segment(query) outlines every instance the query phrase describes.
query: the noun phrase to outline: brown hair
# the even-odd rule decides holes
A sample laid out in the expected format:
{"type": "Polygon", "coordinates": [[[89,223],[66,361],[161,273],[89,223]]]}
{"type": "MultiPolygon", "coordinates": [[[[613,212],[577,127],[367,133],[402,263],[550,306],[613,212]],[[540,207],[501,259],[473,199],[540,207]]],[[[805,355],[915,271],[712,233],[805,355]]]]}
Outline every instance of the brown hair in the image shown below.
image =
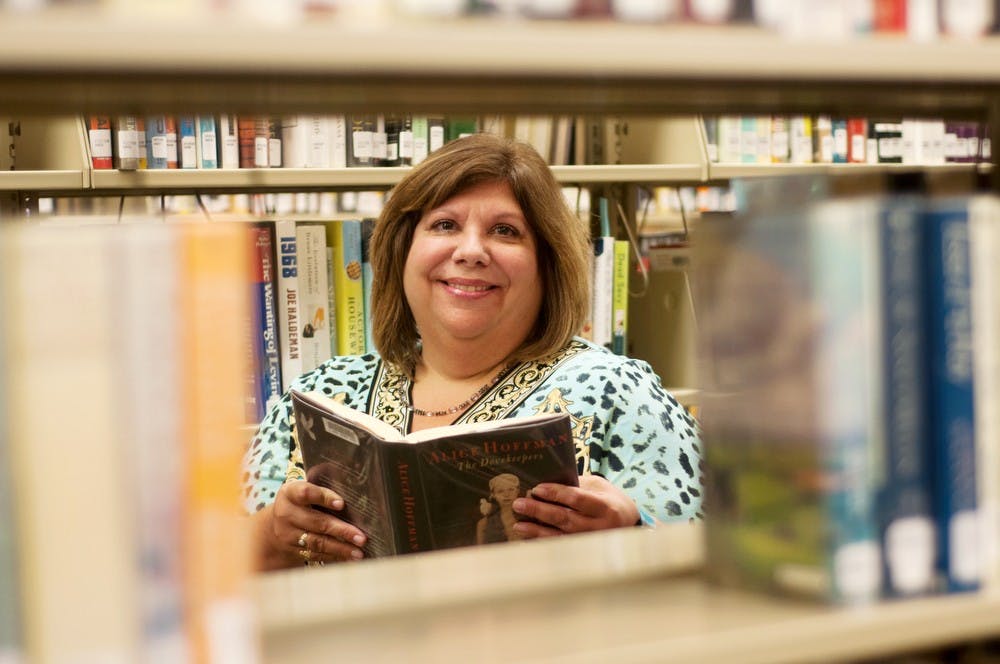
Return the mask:
{"type": "Polygon", "coordinates": [[[512,360],[538,359],[560,349],[581,329],[589,309],[591,248],[588,226],[570,210],[563,197],[560,185],[541,156],[528,144],[490,134],[481,133],[450,141],[405,175],[393,189],[375,225],[370,247],[373,272],[371,317],[374,342],[384,359],[411,373],[417,362],[419,333],[404,293],[403,274],[415,227],[425,213],[472,186],[487,182],[506,182],[536,235],[538,268],[543,280],[542,306],[536,324],[522,345],[512,356],[512,360]]]}

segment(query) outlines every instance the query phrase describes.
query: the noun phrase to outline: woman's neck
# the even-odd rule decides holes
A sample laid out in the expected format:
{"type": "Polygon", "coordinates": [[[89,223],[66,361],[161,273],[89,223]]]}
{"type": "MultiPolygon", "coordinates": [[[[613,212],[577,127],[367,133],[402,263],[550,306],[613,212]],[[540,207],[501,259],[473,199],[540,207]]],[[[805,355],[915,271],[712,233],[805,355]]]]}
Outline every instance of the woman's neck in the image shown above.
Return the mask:
{"type": "Polygon", "coordinates": [[[508,363],[508,353],[503,349],[485,349],[481,347],[465,349],[450,349],[446,352],[428,348],[425,344],[416,372],[417,380],[429,373],[448,380],[458,382],[473,381],[481,379],[485,380],[497,373],[508,363]]]}

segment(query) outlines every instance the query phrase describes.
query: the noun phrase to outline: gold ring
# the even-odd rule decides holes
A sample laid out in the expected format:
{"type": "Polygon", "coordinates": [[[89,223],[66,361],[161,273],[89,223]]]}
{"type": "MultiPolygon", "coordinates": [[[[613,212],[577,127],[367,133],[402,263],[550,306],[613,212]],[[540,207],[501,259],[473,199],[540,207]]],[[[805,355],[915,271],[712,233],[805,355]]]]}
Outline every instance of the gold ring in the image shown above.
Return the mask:
{"type": "Polygon", "coordinates": [[[311,551],[307,549],[302,549],[297,552],[304,560],[308,562],[311,561],[311,551]]]}
{"type": "Polygon", "coordinates": [[[304,531],[299,537],[297,543],[298,547],[302,549],[307,548],[307,541],[308,533],[304,531]]]}

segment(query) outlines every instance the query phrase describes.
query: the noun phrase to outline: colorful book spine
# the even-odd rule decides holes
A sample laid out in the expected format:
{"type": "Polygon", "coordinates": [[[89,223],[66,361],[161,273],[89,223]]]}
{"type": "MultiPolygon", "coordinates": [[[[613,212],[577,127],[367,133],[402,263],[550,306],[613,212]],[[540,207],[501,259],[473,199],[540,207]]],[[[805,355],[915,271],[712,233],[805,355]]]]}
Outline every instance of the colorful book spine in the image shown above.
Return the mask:
{"type": "Polygon", "coordinates": [[[612,316],[614,267],[614,238],[610,233],[610,222],[608,214],[608,202],[606,198],[601,198],[599,204],[601,227],[601,235],[593,239],[594,251],[591,317],[592,329],[592,341],[598,345],[610,348],[613,340],[612,332],[613,326],[612,316]]]}
{"type": "Polygon", "coordinates": [[[303,373],[311,370],[332,357],[327,328],[329,321],[327,316],[329,267],[327,263],[326,240],[326,230],[324,225],[299,222],[296,227],[298,274],[299,279],[300,343],[303,373]]]}
{"type": "Polygon", "coordinates": [[[615,240],[613,248],[614,255],[613,268],[612,318],[612,351],[620,355],[627,354],[628,305],[629,293],[629,255],[630,243],[625,240],[615,240]]]}
{"type": "Polygon", "coordinates": [[[846,120],[847,139],[847,163],[867,163],[868,126],[868,122],[865,118],[855,117],[851,117],[846,120]]]}
{"type": "Polygon", "coordinates": [[[216,169],[219,165],[217,131],[215,117],[211,115],[198,115],[196,119],[197,147],[197,159],[198,167],[202,169],[216,169]]]}
{"type": "Polygon", "coordinates": [[[168,137],[167,116],[161,115],[147,117],[146,122],[147,164],[149,169],[167,169],[171,167],[177,168],[176,133],[172,142],[173,153],[170,152],[171,142],[168,137]]]}
{"type": "Polygon", "coordinates": [[[89,142],[91,154],[92,168],[97,169],[109,169],[113,168],[112,128],[110,116],[91,115],[87,117],[89,142]]]}
{"type": "Polygon", "coordinates": [[[269,409],[282,395],[281,358],[279,351],[279,320],[275,298],[274,229],[271,223],[261,223],[252,225],[250,232],[251,247],[250,272],[252,327],[253,366],[256,391],[256,407],[252,421],[260,421],[269,409]]]}
{"type": "Polygon", "coordinates": [[[299,301],[299,283],[296,225],[295,221],[282,219],[274,222],[277,260],[277,306],[279,325],[279,348],[281,360],[282,392],[287,391],[294,380],[301,375],[303,366],[300,343],[301,311],[299,301]]]}
{"type": "Polygon", "coordinates": [[[143,170],[148,168],[148,155],[145,138],[145,119],[142,117],[137,117],[136,120],[137,141],[139,157],[138,158],[138,169],[143,170]]]}
{"type": "Polygon", "coordinates": [[[967,198],[956,197],[931,201],[924,218],[927,285],[928,376],[933,454],[935,509],[938,521],[939,550],[938,570],[944,588],[950,591],[977,590],[979,583],[979,520],[976,481],[974,388],[971,318],[971,278],[967,198]]]}
{"type": "Polygon", "coordinates": [[[359,355],[365,353],[363,273],[361,261],[361,222],[357,220],[341,220],[326,224],[327,243],[331,246],[334,260],[331,269],[334,280],[337,304],[336,313],[338,355],[359,355]]]}
{"type": "Polygon", "coordinates": [[[849,160],[849,145],[850,145],[847,119],[843,118],[833,118],[831,122],[831,132],[833,140],[833,144],[832,163],[847,163],[849,160]]]}

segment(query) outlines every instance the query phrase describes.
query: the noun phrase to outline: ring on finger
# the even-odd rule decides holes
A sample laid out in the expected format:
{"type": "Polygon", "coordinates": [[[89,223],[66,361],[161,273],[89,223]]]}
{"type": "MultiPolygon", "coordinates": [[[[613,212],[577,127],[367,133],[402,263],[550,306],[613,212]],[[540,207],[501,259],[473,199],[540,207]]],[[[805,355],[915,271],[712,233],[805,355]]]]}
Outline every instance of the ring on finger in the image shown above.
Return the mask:
{"type": "Polygon", "coordinates": [[[303,532],[299,537],[297,541],[297,546],[302,549],[307,549],[307,544],[308,532],[303,532]]]}
{"type": "Polygon", "coordinates": [[[302,549],[298,551],[298,555],[302,558],[307,562],[311,561],[311,551],[307,549],[302,549]]]}

